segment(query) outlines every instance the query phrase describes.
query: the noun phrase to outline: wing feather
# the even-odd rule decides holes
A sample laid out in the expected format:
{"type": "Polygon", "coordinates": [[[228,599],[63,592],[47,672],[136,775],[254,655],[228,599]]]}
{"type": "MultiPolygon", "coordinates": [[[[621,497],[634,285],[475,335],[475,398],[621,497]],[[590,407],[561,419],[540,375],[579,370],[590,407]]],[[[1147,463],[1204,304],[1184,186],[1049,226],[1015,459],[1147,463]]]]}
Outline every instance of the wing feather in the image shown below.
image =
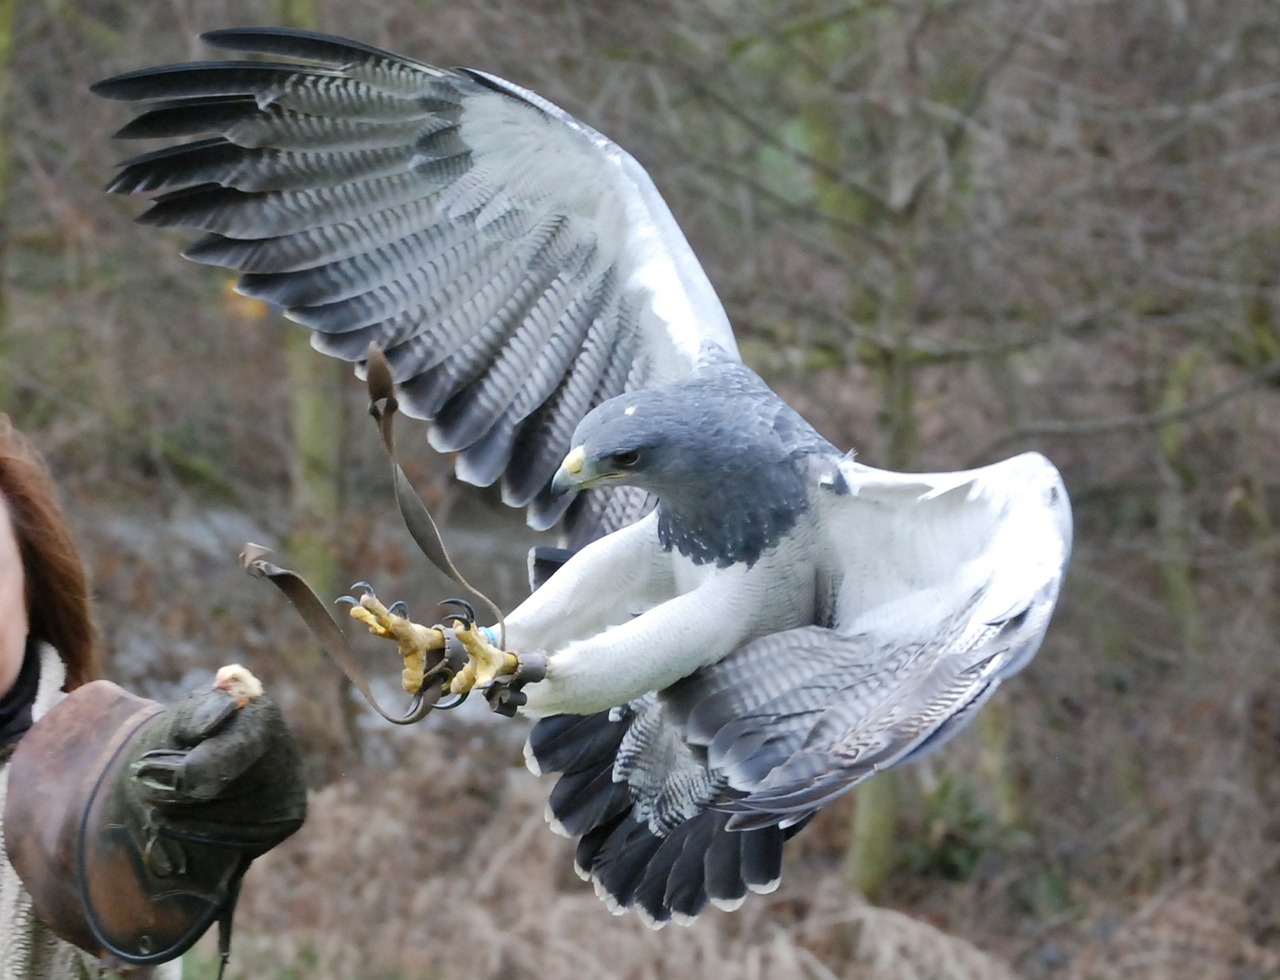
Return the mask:
{"type": "Polygon", "coordinates": [[[1058,594],[1070,548],[1070,508],[1057,471],[1038,454],[1026,454],[983,469],[951,474],[899,475],[845,462],[841,468],[848,490],[827,500],[827,531],[834,541],[852,541],[838,586],[833,628],[809,626],[761,638],[686,679],[665,694],[669,717],[691,743],[702,748],[710,771],[723,773],[737,795],[727,806],[738,813],[729,826],[740,829],[799,819],[876,772],[910,760],[946,741],[964,726],[1004,680],[1025,666],[1040,645],[1058,594]]]}
{"type": "MultiPolygon", "coordinates": [[[[185,251],[189,258],[241,272],[241,291],[284,308],[289,316],[314,331],[313,344],[324,353],[359,363],[372,340],[385,348],[405,393],[405,411],[436,421],[433,443],[458,452],[459,476],[485,485],[503,479],[505,500],[530,509],[530,521],[541,527],[563,515],[569,501],[552,498],[547,485],[579,420],[601,400],[624,391],[679,379],[692,369],[706,340],[737,355],[724,310],[647,173],[614,143],[534,94],[485,73],[440,69],[341,38],[279,29],[232,29],[205,35],[215,47],[295,61],[219,61],[135,71],[95,85],[101,96],[147,103],[121,138],[195,139],[126,160],[108,189],[121,193],[158,193],[140,220],[153,225],[193,227],[207,233],[185,251]]],[[[633,516],[633,508],[578,504],[579,541],[612,528],[599,522],[633,516]]]]}

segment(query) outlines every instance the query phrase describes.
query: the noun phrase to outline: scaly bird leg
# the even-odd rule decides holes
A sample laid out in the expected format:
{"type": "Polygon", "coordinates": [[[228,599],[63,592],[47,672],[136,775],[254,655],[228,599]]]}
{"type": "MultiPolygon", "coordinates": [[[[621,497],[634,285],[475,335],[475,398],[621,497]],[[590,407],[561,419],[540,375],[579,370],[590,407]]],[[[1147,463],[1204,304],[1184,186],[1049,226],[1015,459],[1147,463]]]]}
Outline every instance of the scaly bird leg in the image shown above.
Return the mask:
{"type": "MultiPolygon", "coordinates": [[[[350,616],[363,624],[375,635],[396,642],[403,660],[402,687],[407,693],[416,694],[423,684],[428,654],[446,649],[447,636],[444,628],[424,626],[407,619],[404,603],[398,602],[387,608],[366,583],[357,583],[352,589],[361,591],[360,598],[342,597],[351,604],[350,616]]],[[[468,654],[468,661],[451,679],[449,692],[458,695],[489,687],[497,678],[515,674],[522,662],[517,654],[502,650],[490,642],[489,630],[475,627],[472,610],[464,603],[449,600],[464,607],[464,616],[450,617],[452,633],[468,654]]]]}
{"type": "Polygon", "coordinates": [[[475,688],[484,689],[490,686],[498,677],[515,674],[522,662],[516,653],[502,650],[490,642],[488,630],[460,620],[455,620],[454,634],[468,652],[468,662],[453,678],[450,687],[451,694],[463,694],[475,688]]]}
{"type": "Polygon", "coordinates": [[[411,621],[398,610],[405,608],[401,602],[388,609],[366,585],[360,583],[352,589],[362,588],[363,592],[358,601],[347,597],[351,603],[350,616],[363,624],[376,636],[392,640],[396,643],[403,660],[402,687],[407,693],[417,694],[423,685],[428,653],[444,649],[446,638],[443,629],[425,626],[411,621]]]}

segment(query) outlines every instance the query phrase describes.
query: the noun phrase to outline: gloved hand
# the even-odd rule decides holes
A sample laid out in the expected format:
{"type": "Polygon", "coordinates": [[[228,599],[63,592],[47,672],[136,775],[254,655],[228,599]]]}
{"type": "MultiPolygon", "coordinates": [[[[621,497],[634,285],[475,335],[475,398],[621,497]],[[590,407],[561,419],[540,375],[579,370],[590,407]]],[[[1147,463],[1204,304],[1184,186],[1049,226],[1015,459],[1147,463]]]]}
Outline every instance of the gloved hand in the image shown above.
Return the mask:
{"type": "Polygon", "coordinates": [[[305,783],[301,759],[280,713],[248,670],[235,667],[221,669],[213,686],[197,689],[169,708],[130,695],[107,681],[84,686],[62,701],[24,737],[12,760],[5,818],[6,842],[12,861],[34,899],[37,912],[63,937],[114,962],[149,964],[175,958],[192,945],[213,921],[233,909],[240,882],[251,861],[299,829],[305,816],[305,783]]]}
{"type": "Polygon", "coordinates": [[[221,667],[212,686],[195,690],[147,725],[129,745],[128,764],[118,772],[118,791],[131,799],[135,814],[149,814],[162,836],[172,839],[218,839],[255,857],[294,833],[305,817],[305,786],[302,763],[279,709],[264,695],[260,682],[242,666],[221,667]]]}

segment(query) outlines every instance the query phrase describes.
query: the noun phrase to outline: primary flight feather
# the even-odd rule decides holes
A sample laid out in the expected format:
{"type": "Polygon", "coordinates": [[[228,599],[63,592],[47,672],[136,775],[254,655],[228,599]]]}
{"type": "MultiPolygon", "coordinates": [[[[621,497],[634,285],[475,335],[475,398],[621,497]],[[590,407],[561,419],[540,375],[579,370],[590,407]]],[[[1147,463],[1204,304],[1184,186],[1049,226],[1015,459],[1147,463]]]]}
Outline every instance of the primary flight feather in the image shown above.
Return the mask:
{"type": "Polygon", "coordinates": [[[140,221],[204,230],[188,257],[241,272],[240,291],[283,307],[324,353],[360,363],[372,341],[387,351],[407,413],[432,421],[431,444],[456,454],[458,477],[481,486],[500,482],[507,503],[527,508],[535,528],[561,523],[573,555],[505,619],[509,648],[548,654],[546,677],[524,688],[536,723],[525,754],[534,771],[560,773],[547,809],[554,828],[578,840],[577,865],[614,910],[636,909],[653,924],[692,919],[710,902],[726,908],[778,884],[782,844],[823,805],[878,771],[916,757],[951,737],[1037,651],[1056,601],[1071,542],[1070,506],[1057,470],[1034,452],[963,473],[900,474],[867,467],[832,446],[740,362],[725,310],[645,170],[613,142],[534,94],[481,71],[441,69],[340,38],[289,30],[235,28],[205,35],[213,46],[295,60],[213,62],[145,69],[96,84],[99,95],[150,103],[121,138],[198,138],[126,161],[108,189],[122,193],[160,192],[140,221]]]}

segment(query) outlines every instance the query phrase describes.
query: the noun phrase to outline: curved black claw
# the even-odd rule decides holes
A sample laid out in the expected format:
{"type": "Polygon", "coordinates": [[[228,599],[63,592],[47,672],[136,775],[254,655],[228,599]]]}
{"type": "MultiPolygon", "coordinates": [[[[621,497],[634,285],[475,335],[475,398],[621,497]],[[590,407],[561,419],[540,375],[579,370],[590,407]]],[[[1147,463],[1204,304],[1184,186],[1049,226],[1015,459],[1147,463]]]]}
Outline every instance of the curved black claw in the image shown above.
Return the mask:
{"type": "Polygon", "coordinates": [[[408,619],[408,608],[406,603],[402,600],[398,600],[391,605],[388,609],[388,614],[394,616],[398,616],[408,619]]]}
{"type": "Polygon", "coordinates": [[[341,595],[334,600],[335,604],[346,604],[354,607],[359,605],[359,601],[351,595],[341,595]]]}
{"type": "Polygon", "coordinates": [[[460,706],[469,696],[470,690],[454,696],[454,700],[446,702],[437,702],[434,709],[443,711],[452,710],[460,706]]]}
{"type": "Polygon", "coordinates": [[[355,592],[359,591],[368,594],[374,594],[374,590],[371,584],[365,581],[357,581],[351,585],[351,591],[355,592]]]}
{"type": "Polygon", "coordinates": [[[448,607],[457,607],[462,610],[463,615],[451,617],[463,622],[468,629],[473,628],[476,623],[476,614],[473,606],[465,600],[456,598],[452,598],[441,601],[437,606],[441,608],[448,607]]]}

